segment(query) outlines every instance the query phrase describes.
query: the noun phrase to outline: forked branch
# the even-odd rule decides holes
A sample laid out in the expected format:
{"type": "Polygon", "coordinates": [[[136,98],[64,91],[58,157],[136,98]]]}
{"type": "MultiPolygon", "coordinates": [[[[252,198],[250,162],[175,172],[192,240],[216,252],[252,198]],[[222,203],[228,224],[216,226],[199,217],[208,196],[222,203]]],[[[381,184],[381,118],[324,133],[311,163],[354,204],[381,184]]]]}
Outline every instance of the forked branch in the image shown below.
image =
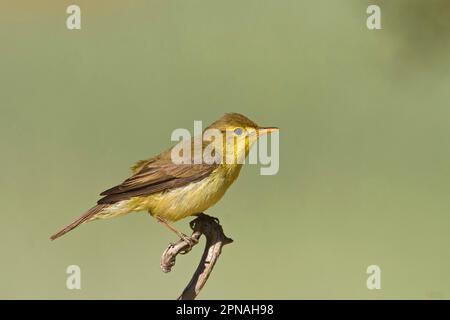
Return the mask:
{"type": "Polygon", "coordinates": [[[223,246],[234,241],[225,235],[221,226],[217,218],[212,217],[202,213],[197,218],[190,222],[191,229],[193,230],[191,237],[193,243],[190,244],[183,240],[180,240],[174,244],[170,244],[168,248],[163,253],[161,259],[161,269],[166,273],[171,271],[171,269],[175,264],[176,258],[178,254],[185,254],[189,252],[193,246],[197,244],[202,234],[206,236],[206,242],[204,251],[202,257],[196,270],[190,281],[182,293],[177,300],[194,300],[208,279],[221,252],[223,246]]]}

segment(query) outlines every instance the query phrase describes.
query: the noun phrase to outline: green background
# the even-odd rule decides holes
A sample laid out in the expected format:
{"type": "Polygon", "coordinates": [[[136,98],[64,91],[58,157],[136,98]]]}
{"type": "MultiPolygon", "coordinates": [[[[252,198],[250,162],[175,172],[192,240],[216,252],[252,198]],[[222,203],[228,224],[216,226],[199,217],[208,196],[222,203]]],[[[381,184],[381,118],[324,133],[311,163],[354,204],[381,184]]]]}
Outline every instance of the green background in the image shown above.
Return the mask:
{"type": "MultiPolygon", "coordinates": [[[[168,148],[172,129],[183,127],[192,129],[194,119],[210,123],[225,112],[241,112],[261,125],[280,126],[280,172],[273,176],[261,176],[257,165],[246,166],[237,182],[209,213],[220,218],[226,232],[235,242],[227,247],[199,298],[206,299],[311,299],[450,298],[450,146],[450,3],[446,1],[369,1],[382,7],[382,30],[369,31],[366,27],[368,1],[301,0],[84,1],[0,1],[0,201],[0,298],[55,299],[175,299],[191,277],[202,250],[199,245],[188,256],[180,256],[172,273],[164,275],[159,268],[160,254],[175,237],[147,215],[139,212],[122,218],[90,223],[51,243],[47,237],[95,203],[100,192],[127,178],[129,165],[168,148]],[[77,3],[82,9],[82,30],[69,32],[65,25],[67,5],[77,3]],[[66,290],[66,266],[78,264],[82,271],[82,290],[66,290]],[[366,268],[374,263],[382,269],[381,291],[366,289],[366,268]]],[[[186,219],[175,225],[189,233],[186,219]]]]}

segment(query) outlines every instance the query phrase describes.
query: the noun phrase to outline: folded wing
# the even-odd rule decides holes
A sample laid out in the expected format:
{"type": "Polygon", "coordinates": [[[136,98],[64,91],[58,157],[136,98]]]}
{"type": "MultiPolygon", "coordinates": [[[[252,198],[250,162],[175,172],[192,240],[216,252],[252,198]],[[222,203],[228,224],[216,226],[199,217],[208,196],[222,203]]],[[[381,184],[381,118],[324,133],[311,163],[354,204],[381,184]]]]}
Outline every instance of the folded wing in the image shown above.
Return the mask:
{"type": "Polygon", "coordinates": [[[144,196],[183,186],[193,182],[199,181],[210,175],[217,165],[201,164],[175,164],[166,159],[153,160],[142,166],[140,170],[120,184],[101,193],[104,197],[98,201],[98,204],[110,204],[133,197],[140,196],[144,196]]]}

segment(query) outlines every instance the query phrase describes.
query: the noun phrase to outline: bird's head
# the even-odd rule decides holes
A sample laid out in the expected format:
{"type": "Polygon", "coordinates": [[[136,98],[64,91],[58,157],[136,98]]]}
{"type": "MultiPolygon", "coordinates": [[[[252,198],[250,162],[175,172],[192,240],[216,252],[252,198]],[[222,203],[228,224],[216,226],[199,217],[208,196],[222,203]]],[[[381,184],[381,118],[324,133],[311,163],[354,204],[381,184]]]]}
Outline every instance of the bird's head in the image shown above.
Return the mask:
{"type": "Polygon", "coordinates": [[[278,131],[279,129],[275,127],[262,127],[243,115],[238,113],[227,113],[204,130],[213,129],[219,130],[226,139],[223,140],[224,146],[228,152],[233,151],[235,160],[243,157],[245,158],[248,154],[250,149],[254,142],[260,137],[267,134],[278,131]]]}

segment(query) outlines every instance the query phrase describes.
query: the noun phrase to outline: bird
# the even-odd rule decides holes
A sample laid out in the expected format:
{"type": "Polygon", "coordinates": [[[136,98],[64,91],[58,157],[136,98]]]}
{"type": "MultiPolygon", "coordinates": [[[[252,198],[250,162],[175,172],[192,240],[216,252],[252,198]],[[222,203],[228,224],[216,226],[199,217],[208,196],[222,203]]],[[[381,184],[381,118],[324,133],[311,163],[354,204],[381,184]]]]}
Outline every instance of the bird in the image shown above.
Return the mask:
{"type": "MultiPolygon", "coordinates": [[[[243,163],[242,159],[246,158],[252,145],[262,136],[280,130],[275,127],[261,127],[244,115],[237,113],[227,113],[206,128],[201,136],[193,137],[186,143],[190,146],[194,146],[200,139],[202,148],[212,146],[212,156],[221,161],[207,162],[189,161],[182,163],[173,160],[175,147],[179,149],[183,141],[157,155],[146,160],[140,160],[131,168],[132,172],[131,176],[119,184],[101,193],[102,198],[91,208],[75,220],[51,236],[51,241],[58,238],[82,224],[95,220],[112,218],[125,215],[132,212],[145,211],[178,235],[182,239],[190,244],[190,238],[171,225],[171,223],[190,216],[198,216],[218,202],[240,174],[243,163]],[[209,130],[232,138],[223,140],[217,139],[204,140],[204,134],[209,130]],[[231,151],[231,161],[224,161],[226,154],[231,151]]],[[[195,155],[191,154],[190,159],[195,155]]]]}

